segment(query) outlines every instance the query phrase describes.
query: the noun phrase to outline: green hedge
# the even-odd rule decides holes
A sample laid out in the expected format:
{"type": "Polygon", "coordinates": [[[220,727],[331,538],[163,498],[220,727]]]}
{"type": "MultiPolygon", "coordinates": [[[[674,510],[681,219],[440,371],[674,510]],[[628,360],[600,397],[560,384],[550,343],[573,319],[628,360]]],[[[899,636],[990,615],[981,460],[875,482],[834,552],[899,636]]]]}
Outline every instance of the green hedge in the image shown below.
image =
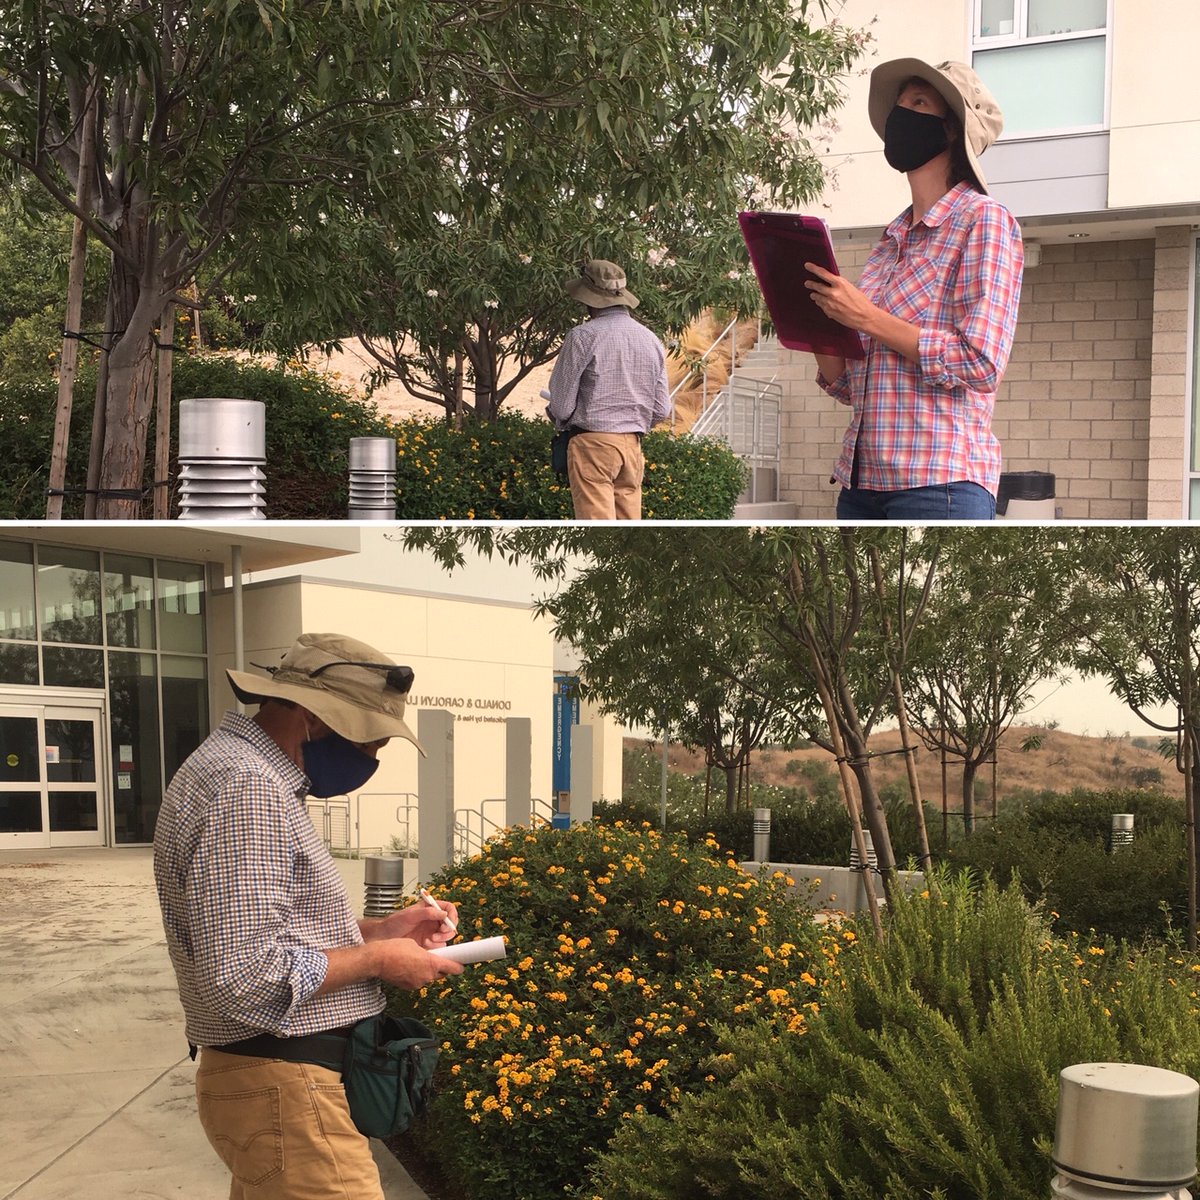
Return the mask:
{"type": "MultiPolygon", "coordinates": [[[[294,366],[271,367],[214,355],[183,355],[175,360],[174,399],[220,396],[260,399],[267,405],[266,513],[271,520],[346,519],[348,452],[351,437],[395,436],[398,450],[396,518],[402,520],[558,520],[571,517],[569,489],[549,469],[550,424],[506,413],[495,425],[472,425],[460,433],[438,420],[420,419],[392,422],[371,403],[356,400],[320,375],[294,366]]],[[[724,443],[652,433],[645,440],[644,516],[650,520],[729,519],[746,477],[743,464],[724,443]]],[[[52,380],[0,380],[0,438],[5,446],[6,469],[0,482],[0,519],[43,519],[57,390],[52,380]]],[[[86,478],[95,382],[95,362],[86,358],[75,389],[67,486],[81,489],[86,478]]],[[[68,519],[82,516],[82,497],[72,496],[63,507],[68,519]]],[[[147,485],[152,481],[152,463],[143,476],[147,485]]],[[[173,424],[173,478],[177,429],[173,424]]]]}
{"type": "MultiPolygon", "coordinates": [[[[398,423],[397,515],[401,519],[448,519],[555,520],[572,518],[569,486],[550,469],[550,424],[508,412],[493,425],[468,425],[461,433],[441,421],[417,419],[398,423]]],[[[728,520],[745,482],[745,467],[725,444],[711,439],[675,438],[664,432],[653,432],[643,442],[646,464],[643,491],[643,515],[647,520],[728,520]]]]}
{"type": "Polygon", "coordinates": [[[1186,923],[1187,870],[1184,819],[1181,801],[1158,791],[1134,789],[1095,792],[1080,790],[1033,800],[1013,811],[1002,810],[995,823],[953,846],[948,860],[994,876],[1003,883],[1018,877],[1028,899],[1043,902],[1061,931],[1089,930],[1133,940],[1162,936],[1186,923]],[[1111,854],[1108,844],[1113,812],[1135,815],[1134,844],[1111,854]]]}

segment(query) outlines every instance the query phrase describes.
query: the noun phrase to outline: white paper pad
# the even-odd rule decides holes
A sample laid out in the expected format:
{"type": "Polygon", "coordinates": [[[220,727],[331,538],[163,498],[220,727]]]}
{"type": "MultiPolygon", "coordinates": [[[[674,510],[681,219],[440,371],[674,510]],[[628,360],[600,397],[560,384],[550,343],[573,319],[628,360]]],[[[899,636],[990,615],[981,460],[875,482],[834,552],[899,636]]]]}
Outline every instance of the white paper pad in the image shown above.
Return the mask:
{"type": "Polygon", "coordinates": [[[464,965],[495,960],[506,957],[506,939],[502,936],[495,936],[431,949],[430,953],[445,957],[464,965]]]}

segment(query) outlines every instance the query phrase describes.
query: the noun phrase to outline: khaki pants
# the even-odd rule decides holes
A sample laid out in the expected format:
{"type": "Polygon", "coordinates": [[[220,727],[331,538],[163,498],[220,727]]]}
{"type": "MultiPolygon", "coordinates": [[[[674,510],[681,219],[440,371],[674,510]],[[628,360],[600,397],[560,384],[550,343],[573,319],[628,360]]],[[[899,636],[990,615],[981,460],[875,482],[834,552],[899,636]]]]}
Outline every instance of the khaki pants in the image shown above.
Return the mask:
{"type": "Polygon", "coordinates": [[[641,520],[644,459],[639,436],[632,433],[606,433],[584,432],[571,437],[568,447],[568,473],[575,518],[579,520],[641,520]]]}
{"type": "Polygon", "coordinates": [[[354,1126],[339,1073],[320,1066],[233,1055],[203,1047],[196,1079],[199,1116],[208,1139],[233,1176],[229,1200],[383,1200],[383,1193],[368,1139],[354,1126]]]}

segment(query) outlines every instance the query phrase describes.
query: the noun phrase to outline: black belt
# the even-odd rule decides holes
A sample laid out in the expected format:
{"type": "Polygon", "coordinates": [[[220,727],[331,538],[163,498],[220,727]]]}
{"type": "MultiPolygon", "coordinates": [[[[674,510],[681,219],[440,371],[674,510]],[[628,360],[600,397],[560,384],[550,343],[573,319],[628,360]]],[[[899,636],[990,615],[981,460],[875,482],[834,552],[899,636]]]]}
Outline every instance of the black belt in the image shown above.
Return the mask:
{"type": "Polygon", "coordinates": [[[596,432],[599,433],[611,433],[615,436],[625,434],[631,434],[636,437],[641,441],[645,435],[643,432],[633,431],[594,431],[575,426],[569,426],[566,431],[573,435],[596,432]]]}
{"type": "Polygon", "coordinates": [[[354,1025],[314,1034],[291,1037],[280,1037],[266,1033],[211,1048],[222,1053],[314,1064],[341,1071],[345,1060],[346,1044],[354,1029],[354,1025]]]}

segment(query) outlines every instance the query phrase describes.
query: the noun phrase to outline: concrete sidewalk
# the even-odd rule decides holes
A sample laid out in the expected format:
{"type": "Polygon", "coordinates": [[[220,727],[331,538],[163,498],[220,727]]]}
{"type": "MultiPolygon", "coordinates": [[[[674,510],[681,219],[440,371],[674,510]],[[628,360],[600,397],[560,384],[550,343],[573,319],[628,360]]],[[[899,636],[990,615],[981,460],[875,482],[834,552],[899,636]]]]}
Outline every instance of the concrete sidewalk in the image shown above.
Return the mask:
{"type": "MultiPolygon", "coordinates": [[[[0,851],[0,1111],[4,1113],[0,1153],[0,1200],[128,1200],[133,1197],[221,1200],[228,1195],[229,1175],[203,1136],[196,1114],[194,1073],[154,891],[150,848],[0,851]]],[[[380,1142],[373,1142],[387,1200],[424,1200],[424,1194],[380,1142]]],[[[363,893],[362,861],[339,861],[352,900],[360,910],[363,893]]]]}

